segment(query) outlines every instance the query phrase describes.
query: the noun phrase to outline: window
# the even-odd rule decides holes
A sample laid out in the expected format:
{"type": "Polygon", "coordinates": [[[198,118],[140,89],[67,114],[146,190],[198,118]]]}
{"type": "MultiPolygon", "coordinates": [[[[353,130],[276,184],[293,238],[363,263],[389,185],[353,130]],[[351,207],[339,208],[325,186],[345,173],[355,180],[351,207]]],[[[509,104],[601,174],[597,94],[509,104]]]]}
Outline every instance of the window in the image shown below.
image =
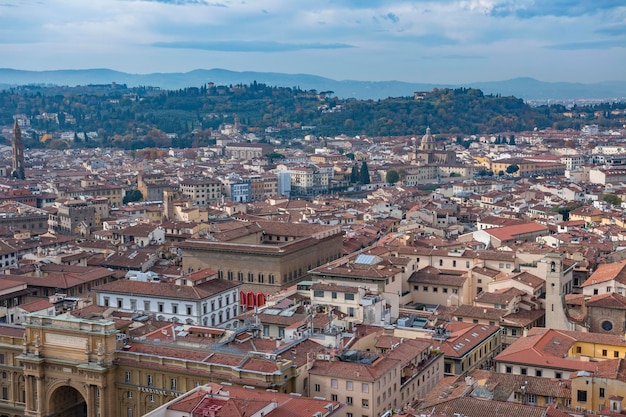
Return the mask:
{"type": "Polygon", "coordinates": [[[456,268],[457,264],[456,260],[453,260],[452,265],[454,268],[455,266],[456,268]]]}
{"type": "Polygon", "coordinates": [[[320,392],[321,390],[321,385],[319,384],[315,384],[314,387],[315,392],[320,392]]]}
{"type": "Polygon", "coordinates": [[[369,400],[367,399],[362,399],[362,407],[365,408],[369,408],[369,400]]]}
{"type": "Polygon", "coordinates": [[[125,374],[125,381],[126,383],[130,383],[131,379],[131,373],[130,371],[126,371],[125,374]]]}
{"type": "Polygon", "coordinates": [[[362,386],[362,392],[366,393],[369,392],[369,384],[363,383],[362,386]]]}
{"type": "Polygon", "coordinates": [[[599,396],[600,398],[604,398],[605,396],[605,388],[599,388],[599,396]]]}
{"type": "Polygon", "coordinates": [[[504,263],[499,263],[499,268],[502,268],[500,269],[504,268],[504,263]]]}
{"type": "Polygon", "coordinates": [[[118,298],[117,301],[117,306],[118,308],[122,308],[123,306],[123,299],[118,298]]]}
{"type": "Polygon", "coordinates": [[[2,387],[2,399],[4,400],[8,400],[8,387],[4,386],[6,387],[2,387]]]}
{"type": "Polygon", "coordinates": [[[355,308],[353,307],[348,307],[347,312],[349,317],[355,317],[355,308]]]}
{"type": "Polygon", "coordinates": [[[126,396],[127,399],[132,399],[133,397],[133,392],[131,391],[127,391],[126,396]]]}
{"type": "Polygon", "coordinates": [[[155,399],[154,394],[150,394],[149,397],[149,402],[154,403],[155,401],[155,399]]]}
{"type": "Polygon", "coordinates": [[[442,287],[442,292],[445,294],[449,293],[448,292],[448,288],[444,287],[442,287]]]}
{"type": "Polygon", "coordinates": [[[338,401],[338,395],[336,394],[331,394],[331,401],[338,401]]]}
{"type": "Polygon", "coordinates": [[[186,306],[186,311],[187,313],[185,314],[189,315],[192,315],[192,307],[190,306],[186,306]]]}
{"type": "Polygon", "coordinates": [[[338,381],[335,379],[331,379],[331,387],[334,388],[338,388],[338,381]]]}
{"type": "Polygon", "coordinates": [[[601,323],[601,326],[603,330],[608,332],[612,330],[613,329],[613,325],[611,321],[606,320],[601,323]]]}
{"type": "Polygon", "coordinates": [[[517,329],[513,328],[509,330],[511,330],[511,336],[517,336],[517,329]]]}
{"type": "Polygon", "coordinates": [[[133,408],[129,408],[131,407],[127,408],[127,417],[133,417],[133,408]]]}
{"type": "Polygon", "coordinates": [[[424,292],[428,292],[428,286],[423,286],[423,290],[424,292]]]}
{"type": "Polygon", "coordinates": [[[438,291],[438,287],[433,287],[433,290],[431,290],[435,293],[439,292],[438,291]]]}
{"type": "Polygon", "coordinates": [[[580,402],[587,402],[587,391],[585,390],[577,390],[577,401],[580,402]]]}
{"type": "Polygon", "coordinates": [[[351,381],[346,381],[346,390],[351,391],[353,390],[353,382],[351,381]]]}
{"type": "Polygon", "coordinates": [[[159,302],[158,305],[158,312],[161,312],[161,314],[164,310],[164,303],[159,302]]]}
{"type": "Polygon", "coordinates": [[[348,405],[352,405],[353,403],[353,398],[351,396],[347,396],[346,399],[346,404],[348,405]]]}
{"type": "Polygon", "coordinates": [[[528,403],[532,404],[536,404],[537,400],[536,395],[534,394],[528,394],[528,403]]]}
{"type": "Polygon", "coordinates": [[[337,292],[333,291],[332,293],[331,291],[331,298],[333,299],[337,299],[337,292]]]}
{"type": "Polygon", "coordinates": [[[540,377],[542,377],[542,370],[536,370],[535,372],[535,376],[540,377]]]}
{"type": "Polygon", "coordinates": [[[619,353],[618,351],[614,351],[614,358],[619,358],[619,353]]]}
{"type": "Polygon", "coordinates": [[[603,349],[602,352],[602,356],[607,356],[608,352],[606,349],[603,349]]]}
{"type": "Polygon", "coordinates": [[[582,354],[582,347],[580,346],[576,346],[576,353],[580,354],[581,352],[582,354]]]}
{"type": "Polygon", "coordinates": [[[177,381],[174,377],[173,379],[172,377],[170,386],[171,388],[169,389],[173,390],[176,390],[177,385],[177,381]]]}
{"type": "Polygon", "coordinates": [[[5,364],[5,356],[3,352],[1,355],[0,353],[0,364],[5,364]]]}
{"type": "Polygon", "coordinates": [[[353,414],[351,413],[346,413],[346,417],[353,417],[353,414]]]}
{"type": "Polygon", "coordinates": [[[439,261],[439,266],[443,266],[443,261],[441,258],[439,261]]]}
{"type": "Polygon", "coordinates": [[[344,293],[344,300],[351,301],[355,299],[355,297],[353,293],[344,293]]]}
{"type": "Polygon", "coordinates": [[[324,291],[322,290],[314,290],[314,297],[324,297],[324,291]]]}
{"type": "Polygon", "coordinates": [[[506,371],[504,372],[508,373],[512,373],[512,367],[510,366],[506,366],[506,371]]]}
{"type": "Polygon", "coordinates": [[[178,305],[176,304],[172,304],[172,313],[174,314],[178,314],[178,305]]]}
{"type": "Polygon", "coordinates": [[[103,301],[104,305],[104,306],[108,307],[110,305],[110,301],[109,297],[104,297],[103,301]]]}
{"type": "Polygon", "coordinates": [[[522,368],[520,369],[521,375],[527,375],[527,368],[522,368]]]}
{"type": "Polygon", "coordinates": [[[150,301],[144,301],[144,310],[146,311],[150,311],[150,305],[151,305],[150,301]]]}
{"type": "Polygon", "coordinates": [[[562,377],[562,373],[560,372],[555,372],[555,378],[557,379],[561,379],[562,377]]]}
{"type": "Polygon", "coordinates": [[[466,261],[466,265],[465,263],[466,268],[470,268],[470,262],[468,261],[466,261]]]}
{"type": "Polygon", "coordinates": [[[147,375],[147,385],[149,386],[153,386],[153,376],[151,375],[147,375]]]}

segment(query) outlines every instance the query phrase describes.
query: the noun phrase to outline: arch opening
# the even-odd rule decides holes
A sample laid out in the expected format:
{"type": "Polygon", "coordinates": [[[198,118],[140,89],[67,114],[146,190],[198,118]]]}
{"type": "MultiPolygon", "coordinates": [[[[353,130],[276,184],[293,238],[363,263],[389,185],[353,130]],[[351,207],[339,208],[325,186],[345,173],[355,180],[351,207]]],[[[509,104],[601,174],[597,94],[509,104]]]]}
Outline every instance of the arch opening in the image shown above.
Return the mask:
{"type": "Polygon", "coordinates": [[[48,409],[51,411],[50,417],[87,417],[87,405],[85,399],[81,394],[81,393],[71,386],[61,386],[52,393],[48,409]]]}

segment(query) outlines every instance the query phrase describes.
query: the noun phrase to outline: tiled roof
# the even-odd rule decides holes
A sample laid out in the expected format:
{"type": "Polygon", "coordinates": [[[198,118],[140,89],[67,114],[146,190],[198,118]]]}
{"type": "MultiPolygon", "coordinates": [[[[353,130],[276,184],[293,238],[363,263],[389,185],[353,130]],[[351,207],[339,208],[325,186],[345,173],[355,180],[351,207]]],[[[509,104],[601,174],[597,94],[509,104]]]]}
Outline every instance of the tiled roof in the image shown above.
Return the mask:
{"type": "Polygon", "coordinates": [[[616,293],[606,293],[593,296],[586,302],[587,306],[591,307],[626,310],[626,297],[616,293]]]}
{"type": "Polygon", "coordinates": [[[205,299],[219,293],[227,291],[237,287],[242,284],[237,282],[218,279],[214,279],[195,286],[177,285],[167,282],[147,282],[128,280],[119,280],[105,284],[94,289],[97,292],[144,295],[165,298],[192,300],[200,300],[205,299]]]}
{"type": "Polygon", "coordinates": [[[613,280],[621,283],[626,284],[626,260],[618,263],[604,264],[600,264],[597,269],[581,286],[583,287],[592,285],[613,280]]]}
{"type": "Polygon", "coordinates": [[[548,230],[547,226],[538,223],[532,222],[531,223],[495,228],[485,229],[484,231],[494,237],[501,241],[507,241],[515,239],[521,235],[532,233],[541,232],[547,232],[548,230]]]}
{"type": "Polygon", "coordinates": [[[443,402],[432,407],[430,411],[445,416],[462,415],[466,417],[509,417],[513,416],[520,417],[545,417],[546,411],[546,407],[538,407],[509,402],[493,401],[486,401],[482,399],[467,397],[462,397],[443,402]]]}

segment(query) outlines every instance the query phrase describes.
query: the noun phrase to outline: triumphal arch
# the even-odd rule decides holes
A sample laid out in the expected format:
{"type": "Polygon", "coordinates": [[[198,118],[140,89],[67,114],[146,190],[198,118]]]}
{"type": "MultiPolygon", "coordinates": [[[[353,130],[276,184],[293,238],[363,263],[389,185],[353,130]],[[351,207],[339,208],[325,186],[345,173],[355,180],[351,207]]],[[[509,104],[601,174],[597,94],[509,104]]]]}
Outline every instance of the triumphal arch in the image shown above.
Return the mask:
{"type": "Polygon", "coordinates": [[[115,409],[114,398],[114,353],[119,342],[119,331],[112,320],[88,320],[75,318],[68,315],[53,317],[41,315],[29,315],[25,324],[24,343],[23,351],[17,358],[23,365],[25,392],[25,406],[24,415],[32,417],[113,417],[115,409]]]}

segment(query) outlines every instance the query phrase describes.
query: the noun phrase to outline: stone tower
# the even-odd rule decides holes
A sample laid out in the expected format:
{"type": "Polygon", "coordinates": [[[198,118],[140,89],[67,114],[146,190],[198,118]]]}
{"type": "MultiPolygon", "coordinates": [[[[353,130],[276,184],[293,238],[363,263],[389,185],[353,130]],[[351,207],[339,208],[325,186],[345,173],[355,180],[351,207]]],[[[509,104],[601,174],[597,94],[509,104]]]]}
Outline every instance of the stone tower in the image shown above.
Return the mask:
{"type": "Polygon", "coordinates": [[[25,179],[24,158],[24,146],[22,140],[21,130],[18,123],[18,121],[16,118],[14,125],[13,133],[12,154],[12,176],[18,179],[25,179]]]}
{"type": "Polygon", "coordinates": [[[554,253],[549,253],[540,261],[547,265],[546,279],[545,318],[545,327],[558,330],[574,330],[574,326],[568,319],[565,310],[564,297],[568,290],[568,283],[564,280],[563,261],[562,255],[554,253]]]}

